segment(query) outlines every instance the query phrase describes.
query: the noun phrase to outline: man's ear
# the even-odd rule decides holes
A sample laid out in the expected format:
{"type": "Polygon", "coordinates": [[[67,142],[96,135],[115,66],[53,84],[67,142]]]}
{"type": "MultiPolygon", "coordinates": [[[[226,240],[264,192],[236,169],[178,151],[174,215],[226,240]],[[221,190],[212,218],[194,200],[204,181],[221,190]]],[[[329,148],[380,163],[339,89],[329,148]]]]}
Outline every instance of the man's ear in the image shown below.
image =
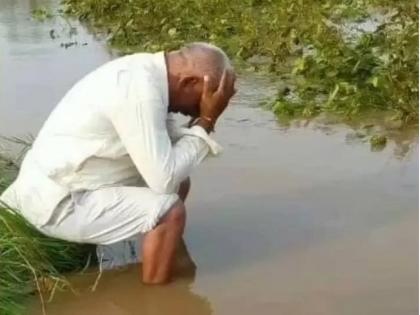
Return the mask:
{"type": "Polygon", "coordinates": [[[189,87],[190,88],[194,87],[198,82],[199,84],[199,78],[198,78],[194,76],[184,76],[186,77],[182,77],[180,81],[180,87],[185,89],[189,87]]]}

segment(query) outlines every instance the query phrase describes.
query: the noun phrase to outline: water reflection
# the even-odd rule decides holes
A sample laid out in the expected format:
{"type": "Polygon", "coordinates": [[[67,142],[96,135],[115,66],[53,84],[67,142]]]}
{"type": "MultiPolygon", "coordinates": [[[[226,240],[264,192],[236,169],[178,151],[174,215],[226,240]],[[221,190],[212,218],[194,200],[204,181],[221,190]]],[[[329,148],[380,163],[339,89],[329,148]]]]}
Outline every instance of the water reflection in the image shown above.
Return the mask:
{"type": "Polygon", "coordinates": [[[31,23],[31,12],[36,9],[42,7],[48,7],[52,5],[52,0],[1,0],[0,20],[2,21],[1,26],[5,35],[5,39],[10,43],[24,42],[25,43],[38,43],[45,37],[45,33],[43,27],[28,27],[31,23]]]}
{"type": "MultiPolygon", "coordinates": [[[[43,23],[34,21],[31,17],[31,9],[51,6],[56,9],[59,0],[40,0],[36,1],[20,0],[0,0],[0,134],[4,136],[25,136],[29,134],[36,135],[51,110],[74,83],[86,74],[111,58],[101,43],[97,41],[81,27],[75,38],[79,43],[88,43],[88,45],[80,45],[74,46],[70,49],[65,49],[60,46],[62,40],[68,41],[68,34],[69,25],[61,19],[54,19],[43,23]],[[56,39],[50,38],[50,32],[53,28],[58,32],[60,37],[56,39]]],[[[72,21],[72,26],[78,26],[78,22],[72,21]]]]}
{"type": "Polygon", "coordinates": [[[332,135],[342,131],[346,131],[344,138],[346,144],[354,146],[357,145],[364,145],[370,147],[371,152],[380,152],[391,145],[394,157],[398,159],[404,159],[409,155],[414,153],[418,147],[418,127],[413,125],[409,126],[404,126],[393,121],[389,114],[379,113],[371,113],[355,119],[349,119],[335,116],[332,114],[321,114],[316,117],[308,119],[301,118],[289,120],[282,119],[278,120],[279,125],[279,129],[285,132],[293,131],[294,129],[309,128],[315,130],[320,131],[326,135],[332,135]],[[375,135],[384,136],[387,142],[382,146],[375,146],[370,143],[370,138],[375,135]]]}

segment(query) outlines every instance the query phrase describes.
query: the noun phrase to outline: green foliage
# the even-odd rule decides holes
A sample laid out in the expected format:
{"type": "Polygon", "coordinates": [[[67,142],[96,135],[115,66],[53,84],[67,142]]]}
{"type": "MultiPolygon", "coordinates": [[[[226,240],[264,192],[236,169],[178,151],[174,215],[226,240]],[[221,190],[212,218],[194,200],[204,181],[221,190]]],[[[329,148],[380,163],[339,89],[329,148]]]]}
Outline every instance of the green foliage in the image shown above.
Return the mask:
{"type": "Polygon", "coordinates": [[[318,99],[317,105],[324,111],[329,111],[351,116],[367,110],[393,111],[397,118],[407,123],[416,123],[418,119],[418,23],[416,3],[409,1],[401,4],[393,4],[392,8],[396,13],[373,33],[362,33],[360,37],[349,41],[342,35],[331,30],[331,24],[318,25],[320,32],[311,35],[310,43],[314,48],[315,54],[303,55],[296,59],[293,71],[296,75],[301,75],[305,80],[295,81],[295,91],[299,100],[293,105],[302,106],[318,99]]]}
{"type": "Polygon", "coordinates": [[[271,104],[273,109],[279,116],[312,116],[325,111],[329,111],[347,116],[362,113],[365,109],[392,112],[396,118],[406,123],[417,122],[418,115],[418,30],[417,1],[363,0],[318,1],[292,0],[211,0],[207,1],[191,0],[162,1],[142,0],[63,0],[65,12],[87,23],[96,30],[108,35],[111,45],[126,53],[141,50],[151,51],[174,49],[186,42],[197,41],[207,41],[217,44],[239,61],[245,61],[254,56],[268,57],[267,69],[278,74],[292,74],[291,83],[295,97],[289,98],[282,94],[271,104]],[[352,31],[343,29],[346,23],[362,22],[371,17],[372,8],[390,16],[373,32],[354,36],[349,40],[352,31]]]}
{"type": "Polygon", "coordinates": [[[73,244],[47,237],[37,232],[35,228],[25,221],[23,217],[5,207],[0,207],[0,313],[6,315],[23,314],[24,306],[24,300],[31,292],[36,291],[44,298],[53,293],[53,289],[67,284],[61,273],[83,267],[87,260],[88,255],[86,250],[79,244],[73,244]]]}
{"type": "MultiPolygon", "coordinates": [[[[79,244],[70,243],[42,235],[21,216],[4,205],[0,204],[0,315],[15,315],[24,313],[24,299],[33,292],[37,292],[43,301],[53,296],[56,289],[66,286],[66,282],[61,273],[82,268],[88,260],[90,248],[79,244]]],[[[16,176],[18,169],[18,163],[10,159],[0,155],[0,195],[16,176]]]]}
{"type": "Polygon", "coordinates": [[[32,17],[36,20],[42,22],[52,18],[53,16],[53,14],[46,9],[44,8],[37,8],[30,13],[32,13],[32,17]]]}

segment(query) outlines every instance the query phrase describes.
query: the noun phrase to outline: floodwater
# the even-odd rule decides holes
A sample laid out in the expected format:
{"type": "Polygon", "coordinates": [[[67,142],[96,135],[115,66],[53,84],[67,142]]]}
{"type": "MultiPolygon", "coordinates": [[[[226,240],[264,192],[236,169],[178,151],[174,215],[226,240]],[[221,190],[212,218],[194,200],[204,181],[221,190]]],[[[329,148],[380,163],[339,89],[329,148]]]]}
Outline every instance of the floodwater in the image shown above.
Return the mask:
{"type": "MultiPolygon", "coordinates": [[[[56,292],[53,301],[47,304],[47,313],[53,315],[162,314],[227,315],[275,314],[320,315],[413,315],[418,313],[418,132],[403,132],[379,152],[373,152],[368,144],[353,138],[354,131],[345,125],[316,122],[289,126],[279,124],[272,115],[259,107],[258,102],[274,92],[269,79],[253,75],[242,75],[239,80],[240,90],[233,103],[218,126],[216,136],[225,149],[223,156],[209,159],[192,176],[193,187],[187,205],[189,215],[185,241],[198,269],[166,286],[146,287],[138,281],[138,268],[134,265],[103,272],[96,288],[91,290],[98,273],[90,269],[86,274],[72,276],[74,291],[56,292]]],[[[21,136],[38,131],[47,115],[67,89],[83,75],[112,57],[102,45],[80,27],[77,34],[69,37],[65,23],[54,21],[43,24],[29,20],[28,13],[34,7],[49,1],[2,0],[0,7],[0,135],[21,136]],[[59,44],[73,41],[80,43],[66,49],[59,44]],[[53,39],[49,35],[51,28],[55,28],[60,37],[53,39]]],[[[129,261],[131,246],[117,245],[115,262],[129,261]]],[[[29,314],[41,314],[39,303],[31,301],[29,314]]]]}

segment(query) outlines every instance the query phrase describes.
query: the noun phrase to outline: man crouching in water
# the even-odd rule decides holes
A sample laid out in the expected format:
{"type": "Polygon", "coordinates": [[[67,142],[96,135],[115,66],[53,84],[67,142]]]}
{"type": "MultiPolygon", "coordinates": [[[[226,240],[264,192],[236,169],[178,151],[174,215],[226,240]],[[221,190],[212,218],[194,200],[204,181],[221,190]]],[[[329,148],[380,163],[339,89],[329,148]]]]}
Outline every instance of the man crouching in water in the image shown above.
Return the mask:
{"type": "Polygon", "coordinates": [[[144,233],[143,248],[142,281],[148,284],[160,284],[170,281],[174,262],[175,251],[182,237],[186,220],[185,199],[188,191],[190,173],[210,154],[217,155],[221,147],[208,135],[213,131],[216,122],[235,93],[235,74],[228,58],[221,49],[207,43],[193,43],[174,51],[151,54],[139,53],[123,57],[107,63],[89,74],[72,87],[49,116],[24,160],[17,178],[1,197],[2,201],[10,207],[17,209],[29,222],[46,235],[74,242],[97,244],[111,244],[144,233]],[[169,113],[179,113],[192,117],[189,127],[175,127],[169,117],[169,113]]]}

